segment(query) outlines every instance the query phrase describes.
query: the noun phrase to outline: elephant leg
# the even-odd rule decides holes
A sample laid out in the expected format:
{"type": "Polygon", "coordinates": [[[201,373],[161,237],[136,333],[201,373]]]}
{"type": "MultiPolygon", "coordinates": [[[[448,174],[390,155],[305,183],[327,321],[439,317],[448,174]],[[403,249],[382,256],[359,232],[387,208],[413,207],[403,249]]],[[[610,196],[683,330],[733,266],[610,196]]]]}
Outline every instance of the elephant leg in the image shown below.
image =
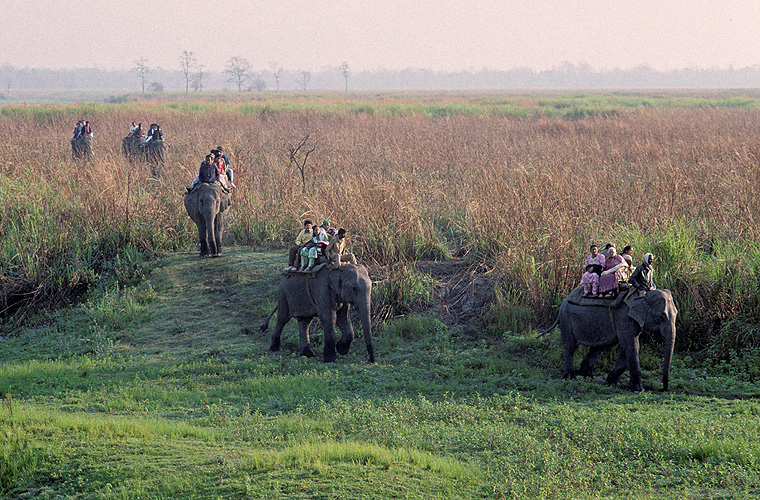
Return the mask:
{"type": "Polygon", "coordinates": [[[206,223],[204,217],[200,217],[197,224],[198,231],[199,235],[200,249],[200,256],[204,257],[209,255],[209,248],[207,236],[206,223]]]}
{"type": "Polygon", "coordinates": [[[277,308],[277,319],[274,331],[272,335],[269,350],[273,352],[280,351],[281,347],[281,334],[286,324],[290,318],[288,303],[284,300],[279,300],[277,308]]]}
{"type": "Polygon", "coordinates": [[[639,337],[637,336],[630,339],[626,342],[626,356],[630,377],[630,390],[637,393],[645,391],[644,390],[642,382],[639,358],[639,337]]]}
{"type": "Polygon", "coordinates": [[[324,362],[334,362],[337,358],[334,334],[336,319],[336,311],[331,309],[328,311],[323,311],[319,316],[323,328],[324,336],[324,362]]]}
{"type": "Polygon", "coordinates": [[[573,370],[573,358],[578,346],[577,341],[573,335],[569,334],[568,335],[562,334],[563,352],[563,359],[564,363],[563,372],[563,379],[571,379],[575,377],[575,374],[573,370]]]}
{"type": "Polygon", "coordinates": [[[351,343],[355,337],[349,314],[349,304],[344,304],[336,313],[336,325],[341,330],[342,335],[336,346],[337,352],[342,355],[348,354],[351,343]]]}
{"type": "Polygon", "coordinates": [[[220,213],[215,217],[214,232],[214,239],[216,250],[216,256],[222,256],[222,245],[223,223],[223,217],[220,213]]]}
{"type": "Polygon", "coordinates": [[[210,215],[206,217],[207,221],[207,236],[210,256],[215,257],[217,256],[218,252],[216,241],[216,230],[215,217],[210,215]]]}
{"type": "Polygon", "coordinates": [[[587,354],[582,361],[578,373],[580,375],[589,377],[593,377],[593,369],[599,357],[604,350],[604,347],[592,346],[589,350],[587,354]]]}
{"type": "Polygon", "coordinates": [[[609,373],[606,378],[606,382],[610,384],[616,384],[619,378],[627,367],[626,354],[621,345],[619,345],[617,349],[617,358],[615,367],[609,373]]]}
{"type": "Polygon", "coordinates": [[[309,329],[313,318],[309,317],[298,318],[299,330],[299,354],[308,357],[313,357],[316,355],[310,344],[309,329]]]}

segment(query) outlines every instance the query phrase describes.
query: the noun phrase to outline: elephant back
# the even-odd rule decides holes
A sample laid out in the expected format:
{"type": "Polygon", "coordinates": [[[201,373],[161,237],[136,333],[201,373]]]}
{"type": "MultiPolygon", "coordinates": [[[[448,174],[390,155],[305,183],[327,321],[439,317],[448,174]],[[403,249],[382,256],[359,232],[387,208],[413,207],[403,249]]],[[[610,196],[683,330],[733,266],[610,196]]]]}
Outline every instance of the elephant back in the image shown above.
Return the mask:
{"type": "Polygon", "coordinates": [[[589,306],[618,307],[625,299],[632,288],[627,288],[626,284],[620,282],[620,292],[615,298],[593,297],[584,296],[583,286],[576,287],[566,298],[567,302],[574,305],[589,306]]]}

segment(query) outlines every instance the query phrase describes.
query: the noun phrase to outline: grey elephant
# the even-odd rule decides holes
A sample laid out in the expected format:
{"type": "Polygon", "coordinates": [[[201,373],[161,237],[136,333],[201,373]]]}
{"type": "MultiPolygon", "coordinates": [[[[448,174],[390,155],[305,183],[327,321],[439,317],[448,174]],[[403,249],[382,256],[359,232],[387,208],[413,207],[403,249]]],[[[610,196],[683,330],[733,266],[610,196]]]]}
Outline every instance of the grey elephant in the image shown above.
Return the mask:
{"type": "MultiPolygon", "coordinates": [[[[372,282],[365,267],[361,265],[347,264],[338,268],[327,265],[312,273],[286,273],[281,280],[277,296],[277,320],[270,344],[270,351],[279,351],[281,347],[281,333],[286,323],[293,317],[297,319],[299,327],[299,354],[309,357],[316,356],[310,344],[309,327],[315,316],[319,317],[324,333],[324,362],[332,362],[336,360],[336,351],[342,355],[348,354],[354,334],[349,314],[351,304],[357,310],[361,323],[365,342],[370,362],[375,362],[375,356],[370,323],[371,295],[372,282]],[[335,325],[343,332],[340,340],[335,343],[335,325]]],[[[269,318],[260,329],[266,332],[269,318]]]]}
{"type": "Polygon", "coordinates": [[[186,211],[197,227],[200,241],[200,256],[221,256],[223,230],[224,230],[224,213],[231,205],[230,195],[217,183],[199,183],[193,190],[185,194],[184,201],[186,211]]]}
{"type": "Polygon", "coordinates": [[[88,134],[84,134],[79,136],[75,139],[71,139],[72,157],[75,159],[79,159],[83,158],[92,157],[93,155],[92,143],[93,141],[92,135],[88,134]]]}
{"type": "Polygon", "coordinates": [[[664,339],[662,384],[664,392],[668,390],[670,368],[676,334],[676,320],[677,312],[670,290],[651,290],[632,300],[618,300],[613,303],[608,299],[582,299],[582,287],[577,287],[561,304],[557,320],[545,333],[552,330],[559,324],[563,349],[563,378],[572,378],[576,374],[573,370],[573,356],[579,345],[589,346],[589,351],[580,366],[579,375],[593,376],[593,368],[600,354],[607,348],[617,346],[618,352],[616,365],[606,378],[608,383],[615,383],[627,367],[630,374],[630,389],[635,392],[643,391],[639,358],[639,335],[643,329],[649,332],[658,332],[664,339]],[[580,305],[588,302],[595,305],[580,305]]]}
{"type": "Polygon", "coordinates": [[[141,136],[137,135],[132,135],[122,139],[122,149],[123,153],[127,158],[132,159],[137,158],[141,155],[143,148],[143,140],[141,136]]]}

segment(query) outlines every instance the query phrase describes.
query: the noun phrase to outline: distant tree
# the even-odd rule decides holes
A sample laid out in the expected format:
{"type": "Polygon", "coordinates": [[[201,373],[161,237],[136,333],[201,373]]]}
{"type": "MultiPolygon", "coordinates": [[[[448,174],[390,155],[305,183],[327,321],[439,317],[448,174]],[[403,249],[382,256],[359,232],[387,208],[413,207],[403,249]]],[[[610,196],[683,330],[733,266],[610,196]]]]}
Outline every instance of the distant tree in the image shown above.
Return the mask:
{"type": "Polygon", "coordinates": [[[238,57],[232,57],[227,63],[224,71],[228,76],[227,81],[236,85],[239,92],[242,92],[244,84],[251,78],[250,72],[251,70],[251,64],[247,59],[238,57]]]}
{"type": "Polygon", "coordinates": [[[280,79],[283,73],[283,69],[277,62],[273,61],[268,64],[273,73],[276,83],[278,93],[280,89],[280,79]]]}
{"type": "Polygon", "coordinates": [[[181,67],[186,83],[186,94],[188,94],[190,85],[191,77],[190,72],[192,68],[196,65],[197,61],[192,51],[189,52],[185,50],[179,58],[180,63],[181,67]]]}
{"type": "Polygon", "coordinates": [[[151,82],[150,81],[149,87],[150,91],[156,93],[163,92],[164,90],[164,86],[162,83],[155,81],[151,82]]]}
{"type": "Polygon", "coordinates": [[[349,68],[348,64],[345,60],[340,67],[342,77],[343,76],[345,83],[345,88],[346,94],[348,91],[348,82],[349,72],[348,68],[349,68]]]}
{"type": "Polygon", "coordinates": [[[302,70],[299,77],[296,82],[302,89],[305,92],[309,83],[311,79],[311,72],[303,70],[302,70]]]}
{"type": "Polygon", "coordinates": [[[194,91],[199,92],[203,92],[203,79],[205,75],[203,71],[205,66],[201,65],[198,66],[198,70],[193,77],[192,84],[194,91]]]}
{"type": "Polygon", "coordinates": [[[150,70],[146,65],[147,61],[144,57],[140,57],[140,59],[134,61],[135,65],[133,69],[139,76],[141,82],[142,90],[142,94],[146,93],[145,92],[145,79],[150,70]]]}
{"type": "Polygon", "coordinates": [[[266,82],[263,77],[264,75],[263,69],[262,71],[255,73],[252,77],[252,84],[248,91],[255,90],[261,92],[265,90],[267,86],[266,82]]]}

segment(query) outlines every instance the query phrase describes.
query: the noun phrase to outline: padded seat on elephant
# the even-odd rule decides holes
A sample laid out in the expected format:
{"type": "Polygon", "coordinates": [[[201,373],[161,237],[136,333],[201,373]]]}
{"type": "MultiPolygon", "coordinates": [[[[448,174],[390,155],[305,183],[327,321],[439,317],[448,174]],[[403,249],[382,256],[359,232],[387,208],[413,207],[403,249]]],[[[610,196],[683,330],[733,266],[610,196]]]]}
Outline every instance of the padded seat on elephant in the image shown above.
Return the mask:
{"type": "Polygon", "coordinates": [[[317,260],[316,259],[317,264],[313,267],[311,271],[297,271],[286,270],[281,273],[285,276],[296,275],[304,275],[302,274],[312,275],[316,276],[316,273],[329,263],[324,255],[318,255],[317,260]]]}
{"type": "Polygon", "coordinates": [[[582,285],[576,288],[567,296],[567,301],[572,304],[584,306],[594,306],[617,307],[624,301],[630,290],[628,283],[619,283],[619,292],[615,298],[601,297],[589,297],[584,295],[582,285]]]}
{"type": "MultiPolygon", "coordinates": [[[[230,192],[222,183],[218,181],[214,181],[213,183],[206,183],[200,182],[196,183],[190,191],[186,192],[186,194],[190,194],[194,192],[199,189],[199,187],[205,184],[217,185],[220,186],[225,193],[230,193],[230,192]]],[[[230,204],[231,206],[231,201],[230,204]]]]}

